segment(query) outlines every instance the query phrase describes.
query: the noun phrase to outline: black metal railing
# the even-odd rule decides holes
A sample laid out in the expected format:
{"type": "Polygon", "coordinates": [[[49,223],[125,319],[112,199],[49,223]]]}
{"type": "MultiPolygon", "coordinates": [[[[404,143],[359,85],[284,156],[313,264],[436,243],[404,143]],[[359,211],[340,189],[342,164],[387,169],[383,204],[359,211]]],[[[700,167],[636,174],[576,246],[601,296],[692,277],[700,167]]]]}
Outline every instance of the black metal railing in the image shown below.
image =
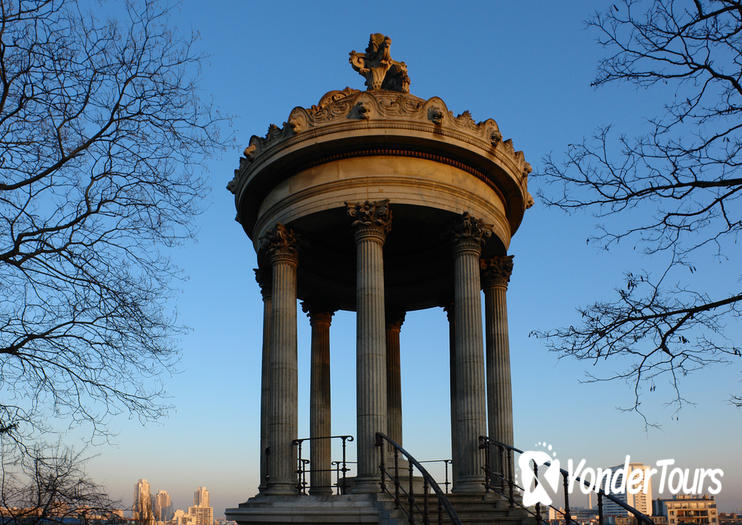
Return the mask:
{"type": "Polygon", "coordinates": [[[431,524],[431,515],[436,515],[438,525],[443,523],[444,513],[453,525],[462,524],[455,510],[441,488],[424,467],[401,446],[382,433],[376,433],[376,445],[380,450],[380,490],[393,498],[395,507],[401,510],[406,516],[410,524],[419,523],[426,525],[431,524]],[[385,442],[390,446],[393,458],[393,466],[391,472],[387,469],[385,460],[386,452],[385,442]],[[422,494],[415,494],[415,468],[423,480],[422,494]],[[400,470],[399,461],[400,453],[408,462],[407,468],[400,470]],[[435,510],[431,512],[431,489],[434,500],[433,505],[435,510]],[[402,486],[405,481],[408,487],[402,486]]]}
{"type": "MultiPolygon", "coordinates": [[[[520,495],[525,489],[516,483],[513,469],[515,453],[522,455],[523,451],[512,446],[493,440],[486,436],[480,436],[480,449],[484,449],[485,455],[485,490],[496,492],[507,498],[510,507],[516,506],[522,508],[535,518],[537,525],[548,524],[542,517],[543,506],[538,502],[532,510],[521,503],[520,495]]],[[[591,483],[585,481],[560,468],[562,478],[564,506],[563,510],[550,505],[564,520],[566,525],[578,523],[572,519],[569,498],[569,479],[571,478],[580,483],[592,488],[597,495],[599,525],[605,525],[605,518],[603,510],[603,501],[605,497],[634,516],[638,525],[654,525],[653,520],[648,516],[598,487],[592,487],[591,483]]],[[[534,483],[538,486],[538,467],[543,466],[549,467],[551,464],[548,460],[541,465],[532,460],[532,466],[534,473],[534,483]]]]}
{"type": "Polygon", "coordinates": [[[302,494],[307,494],[307,488],[312,489],[320,489],[327,488],[336,490],[336,494],[345,494],[347,489],[346,474],[350,470],[347,466],[349,462],[346,457],[347,449],[347,443],[354,441],[353,435],[337,435],[335,436],[323,436],[304,438],[293,440],[293,445],[297,446],[297,491],[302,494]],[[341,440],[342,455],[340,461],[331,461],[329,468],[316,468],[312,467],[310,460],[302,456],[302,446],[304,441],[323,440],[332,440],[337,439],[341,440]],[[335,473],[336,479],[334,485],[332,482],[328,485],[311,485],[311,473],[330,472],[330,480],[332,473],[335,473]],[[310,483],[307,482],[307,474],[310,474],[310,483]]]}
{"type": "Polygon", "coordinates": [[[420,464],[433,463],[444,463],[444,481],[438,485],[444,485],[444,493],[449,495],[450,491],[449,489],[452,484],[450,480],[449,473],[449,468],[452,464],[452,459],[437,459],[435,460],[420,460],[419,462],[420,464]]]}

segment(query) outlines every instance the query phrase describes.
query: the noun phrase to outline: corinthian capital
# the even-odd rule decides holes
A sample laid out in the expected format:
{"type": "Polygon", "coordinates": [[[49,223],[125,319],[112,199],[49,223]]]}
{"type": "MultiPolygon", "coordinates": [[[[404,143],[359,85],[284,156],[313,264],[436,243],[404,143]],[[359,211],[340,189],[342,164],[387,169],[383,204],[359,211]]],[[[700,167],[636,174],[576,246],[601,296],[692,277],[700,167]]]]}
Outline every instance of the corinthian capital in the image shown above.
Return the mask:
{"type": "Polygon", "coordinates": [[[451,234],[455,244],[478,245],[481,249],[481,244],[485,238],[489,237],[492,233],[492,226],[479,219],[472,216],[467,212],[465,212],[453,222],[451,229],[451,234]]]}
{"type": "Polygon", "coordinates": [[[301,301],[302,311],[307,314],[308,317],[312,326],[316,324],[325,324],[329,327],[333,314],[334,316],[335,309],[322,302],[310,301],[301,301]]]}
{"type": "Polygon", "coordinates": [[[387,330],[400,330],[403,323],[404,323],[406,312],[402,310],[391,309],[387,309],[385,317],[386,317],[386,324],[387,330]]]}
{"type": "Polygon", "coordinates": [[[360,226],[380,228],[385,233],[389,232],[391,228],[392,215],[388,199],[377,201],[367,201],[355,203],[345,203],[347,214],[351,217],[353,227],[360,227],[360,226]]]}
{"type": "Polygon", "coordinates": [[[256,280],[260,287],[261,293],[264,298],[271,297],[272,287],[272,282],[270,270],[262,267],[254,269],[255,275],[256,280]]]}
{"type": "Polygon", "coordinates": [[[487,259],[480,259],[480,266],[482,273],[484,287],[492,286],[508,288],[507,287],[513,268],[513,255],[508,256],[497,256],[487,259]]]}
{"type": "Polygon", "coordinates": [[[261,250],[264,250],[272,259],[278,255],[291,257],[295,260],[297,256],[297,241],[295,232],[282,224],[278,223],[274,228],[265,233],[261,240],[261,250]]]}

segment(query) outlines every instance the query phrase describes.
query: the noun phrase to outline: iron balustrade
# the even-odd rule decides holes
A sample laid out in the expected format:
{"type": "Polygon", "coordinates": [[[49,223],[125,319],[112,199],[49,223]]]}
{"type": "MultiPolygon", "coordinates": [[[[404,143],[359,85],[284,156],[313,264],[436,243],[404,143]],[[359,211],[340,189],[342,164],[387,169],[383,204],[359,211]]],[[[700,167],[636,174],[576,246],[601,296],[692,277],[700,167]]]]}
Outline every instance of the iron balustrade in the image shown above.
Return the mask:
{"type": "Polygon", "coordinates": [[[437,459],[435,460],[420,460],[419,462],[420,464],[431,463],[444,463],[444,482],[441,484],[445,487],[444,491],[446,495],[450,493],[449,486],[453,484],[449,481],[449,466],[452,465],[452,459],[437,459]]]}
{"type": "MultiPolygon", "coordinates": [[[[347,442],[355,441],[352,435],[336,435],[334,436],[318,436],[293,440],[292,444],[297,446],[297,491],[302,494],[306,494],[307,487],[312,488],[329,488],[326,486],[311,486],[307,483],[306,478],[307,473],[320,472],[325,472],[336,473],[336,482],[334,486],[338,494],[345,494],[347,489],[346,474],[350,470],[347,466],[348,462],[346,456],[347,442]],[[342,459],[338,461],[332,461],[330,467],[325,469],[321,468],[312,468],[310,460],[302,457],[302,445],[304,441],[323,440],[331,440],[339,438],[342,442],[342,459]]],[[[328,486],[332,490],[333,485],[328,486]]]]}
{"type": "MultiPolygon", "coordinates": [[[[523,454],[523,451],[512,446],[493,440],[486,436],[480,436],[480,449],[484,449],[485,457],[485,490],[499,493],[507,498],[510,507],[518,506],[526,511],[536,519],[537,525],[543,525],[548,523],[542,517],[542,507],[540,503],[536,503],[534,511],[523,505],[515,496],[515,488],[524,493],[524,488],[517,484],[514,479],[514,454],[523,454]],[[499,471],[492,470],[492,449],[496,449],[499,471]]],[[[564,505],[564,510],[558,509],[552,505],[547,505],[563,516],[566,524],[577,523],[571,516],[568,487],[570,478],[592,489],[597,495],[599,525],[605,525],[605,518],[603,510],[604,498],[607,498],[633,515],[637,521],[638,525],[655,525],[650,517],[612,495],[604,492],[600,487],[592,487],[592,484],[559,468],[562,478],[564,505]]],[[[534,473],[534,486],[538,486],[538,470],[539,466],[551,467],[551,462],[546,460],[541,466],[532,460],[532,465],[534,473]]]]}
{"type": "Polygon", "coordinates": [[[387,494],[393,498],[395,507],[401,510],[406,516],[410,524],[418,523],[415,518],[416,514],[421,516],[423,525],[429,525],[431,512],[429,502],[429,493],[431,488],[436,499],[437,521],[439,525],[443,523],[444,512],[448,515],[450,522],[455,525],[462,525],[455,510],[441,488],[423,466],[403,448],[383,433],[376,433],[376,445],[380,450],[380,491],[387,494]],[[423,478],[422,507],[419,502],[420,496],[415,496],[414,485],[414,468],[418,471],[423,478]],[[408,485],[405,490],[400,479],[399,457],[401,453],[408,462],[406,472],[408,485]],[[385,442],[391,446],[394,464],[393,472],[389,472],[385,465],[386,448],[385,442]],[[393,483],[393,491],[387,487],[387,480],[393,483]]]}

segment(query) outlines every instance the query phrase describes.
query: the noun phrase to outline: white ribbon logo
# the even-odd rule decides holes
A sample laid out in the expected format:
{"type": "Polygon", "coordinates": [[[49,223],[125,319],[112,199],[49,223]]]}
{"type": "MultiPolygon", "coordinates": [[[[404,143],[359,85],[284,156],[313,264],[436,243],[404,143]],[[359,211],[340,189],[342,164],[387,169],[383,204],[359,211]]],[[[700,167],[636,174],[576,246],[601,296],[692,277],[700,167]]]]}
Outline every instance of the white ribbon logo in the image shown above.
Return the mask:
{"type": "Polygon", "coordinates": [[[544,485],[548,485],[554,494],[556,491],[559,483],[560,469],[560,463],[558,459],[553,458],[545,451],[525,451],[520,456],[518,462],[524,491],[523,496],[523,506],[532,506],[538,503],[545,505],[551,505],[552,499],[545,489],[544,485]],[[551,463],[539,477],[538,484],[534,483],[537,479],[532,462],[540,466],[547,462],[551,463]]]}

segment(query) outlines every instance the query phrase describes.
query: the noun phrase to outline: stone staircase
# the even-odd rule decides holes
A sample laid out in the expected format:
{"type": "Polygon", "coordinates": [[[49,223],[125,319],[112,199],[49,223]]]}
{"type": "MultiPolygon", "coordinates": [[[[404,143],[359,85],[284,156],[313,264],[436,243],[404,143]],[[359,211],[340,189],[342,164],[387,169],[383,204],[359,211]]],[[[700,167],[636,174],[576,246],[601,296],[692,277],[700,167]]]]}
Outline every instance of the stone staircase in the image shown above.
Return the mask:
{"type": "MultiPolygon", "coordinates": [[[[393,499],[385,494],[359,494],[357,495],[325,496],[256,496],[236,509],[228,509],[229,518],[241,523],[253,523],[276,524],[280,523],[329,524],[345,525],[360,524],[400,525],[409,523],[403,510],[395,508],[393,499]]],[[[518,508],[510,509],[506,503],[491,495],[463,495],[451,494],[447,496],[464,524],[534,525],[534,519],[518,508]]],[[[427,500],[431,511],[429,518],[430,525],[438,524],[436,497],[431,494],[427,500]]],[[[423,523],[422,516],[415,515],[415,523],[423,523]]],[[[450,519],[444,512],[443,523],[450,523],[450,519]]],[[[422,507],[422,494],[416,496],[422,507]]]]}
{"type": "MultiPolygon", "coordinates": [[[[492,494],[482,495],[448,494],[447,496],[457,513],[459,518],[464,525],[473,524],[522,525],[534,525],[534,518],[522,509],[509,507],[507,503],[492,494]]],[[[399,509],[394,508],[393,498],[384,495],[377,495],[377,505],[383,511],[378,523],[387,525],[408,523],[406,515],[399,509]]],[[[432,525],[438,523],[437,508],[437,502],[434,495],[429,495],[428,502],[430,512],[429,521],[432,525]]],[[[445,512],[441,523],[452,523],[445,512]]],[[[423,498],[421,494],[416,496],[416,500],[422,508],[423,498]]],[[[422,516],[415,515],[415,523],[423,523],[422,516]]]]}

